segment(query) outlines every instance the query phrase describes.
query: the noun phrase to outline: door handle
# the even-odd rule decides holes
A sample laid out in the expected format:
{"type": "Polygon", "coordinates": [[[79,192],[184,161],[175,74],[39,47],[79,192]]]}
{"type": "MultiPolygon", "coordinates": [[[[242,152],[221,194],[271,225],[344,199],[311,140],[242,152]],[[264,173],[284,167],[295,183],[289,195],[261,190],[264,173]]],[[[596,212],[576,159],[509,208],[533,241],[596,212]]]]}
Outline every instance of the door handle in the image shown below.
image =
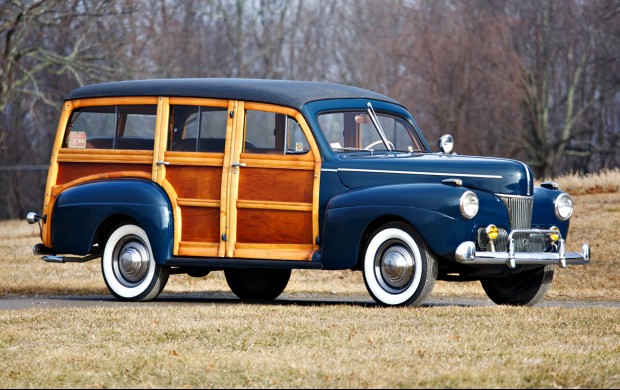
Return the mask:
{"type": "Polygon", "coordinates": [[[164,165],[170,165],[170,163],[165,161],[159,160],[161,161],[157,161],[156,164],[157,165],[159,166],[164,165]]]}
{"type": "Polygon", "coordinates": [[[232,164],[232,167],[236,168],[237,167],[246,167],[246,163],[242,163],[236,162],[232,164]]]}

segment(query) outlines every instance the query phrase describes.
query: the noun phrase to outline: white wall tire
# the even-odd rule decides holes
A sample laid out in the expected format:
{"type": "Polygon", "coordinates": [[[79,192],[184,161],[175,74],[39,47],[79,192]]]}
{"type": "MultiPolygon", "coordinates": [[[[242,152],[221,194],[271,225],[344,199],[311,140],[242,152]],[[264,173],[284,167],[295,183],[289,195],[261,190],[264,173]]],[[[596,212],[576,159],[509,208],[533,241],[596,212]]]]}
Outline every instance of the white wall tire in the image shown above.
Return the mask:
{"type": "Polygon", "coordinates": [[[104,247],[102,259],[102,273],[106,284],[110,292],[119,299],[137,301],[145,301],[154,299],[164,288],[169,276],[169,268],[156,264],[148,237],[144,230],[138,226],[131,224],[125,224],[117,227],[109,236],[104,247]]]}
{"type": "Polygon", "coordinates": [[[372,234],[367,244],[363,261],[363,274],[365,283],[369,293],[376,302],[385,306],[404,306],[409,305],[418,306],[431,294],[437,275],[437,262],[422,240],[408,225],[398,222],[393,222],[382,226],[372,234]]]}

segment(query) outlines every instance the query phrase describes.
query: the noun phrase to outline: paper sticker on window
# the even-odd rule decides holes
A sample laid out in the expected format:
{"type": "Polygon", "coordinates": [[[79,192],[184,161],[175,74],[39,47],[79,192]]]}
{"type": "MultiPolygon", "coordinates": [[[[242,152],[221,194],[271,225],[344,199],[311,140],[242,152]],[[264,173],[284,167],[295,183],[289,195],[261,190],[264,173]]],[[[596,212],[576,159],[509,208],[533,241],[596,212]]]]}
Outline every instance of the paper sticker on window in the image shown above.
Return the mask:
{"type": "Polygon", "coordinates": [[[301,142],[296,142],[295,147],[295,151],[298,152],[302,152],[303,150],[303,143],[301,142]]]}
{"type": "Polygon", "coordinates": [[[68,148],[77,149],[85,149],[86,147],[86,133],[82,131],[72,131],[69,133],[68,148]]]}

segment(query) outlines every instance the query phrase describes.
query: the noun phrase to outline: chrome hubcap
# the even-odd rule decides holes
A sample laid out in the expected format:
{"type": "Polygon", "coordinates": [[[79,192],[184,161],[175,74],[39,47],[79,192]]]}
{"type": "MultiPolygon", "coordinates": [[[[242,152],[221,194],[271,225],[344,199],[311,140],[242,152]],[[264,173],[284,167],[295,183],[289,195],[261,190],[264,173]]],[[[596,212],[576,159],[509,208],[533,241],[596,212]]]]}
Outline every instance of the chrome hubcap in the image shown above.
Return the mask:
{"type": "Polygon", "coordinates": [[[147,248],[144,242],[139,238],[135,236],[130,236],[119,242],[115,249],[114,258],[114,269],[118,280],[124,285],[129,287],[134,286],[140,283],[148,273],[150,256],[147,248]]]}
{"type": "Polygon", "coordinates": [[[397,293],[407,288],[413,279],[415,267],[413,257],[409,250],[402,243],[386,242],[379,250],[375,259],[375,268],[379,282],[385,290],[393,293],[397,293]]]}

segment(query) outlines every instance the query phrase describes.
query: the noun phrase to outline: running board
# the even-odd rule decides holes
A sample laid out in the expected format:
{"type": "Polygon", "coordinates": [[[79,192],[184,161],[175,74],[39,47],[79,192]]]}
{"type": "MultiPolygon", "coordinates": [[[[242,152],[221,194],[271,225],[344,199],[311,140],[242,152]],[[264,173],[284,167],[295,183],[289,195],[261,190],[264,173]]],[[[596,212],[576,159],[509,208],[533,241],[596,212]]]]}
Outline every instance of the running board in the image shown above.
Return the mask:
{"type": "Polygon", "coordinates": [[[210,268],[214,270],[219,270],[231,268],[259,268],[282,269],[322,269],[322,264],[317,262],[303,261],[279,260],[243,259],[191,257],[173,257],[165,261],[166,265],[177,267],[203,267],[210,268]]]}
{"type": "Polygon", "coordinates": [[[89,261],[100,257],[100,255],[90,255],[83,257],[58,256],[56,255],[48,255],[42,257],[42,261],[43,260],[50,263],[81,263],[89,261]]]}

